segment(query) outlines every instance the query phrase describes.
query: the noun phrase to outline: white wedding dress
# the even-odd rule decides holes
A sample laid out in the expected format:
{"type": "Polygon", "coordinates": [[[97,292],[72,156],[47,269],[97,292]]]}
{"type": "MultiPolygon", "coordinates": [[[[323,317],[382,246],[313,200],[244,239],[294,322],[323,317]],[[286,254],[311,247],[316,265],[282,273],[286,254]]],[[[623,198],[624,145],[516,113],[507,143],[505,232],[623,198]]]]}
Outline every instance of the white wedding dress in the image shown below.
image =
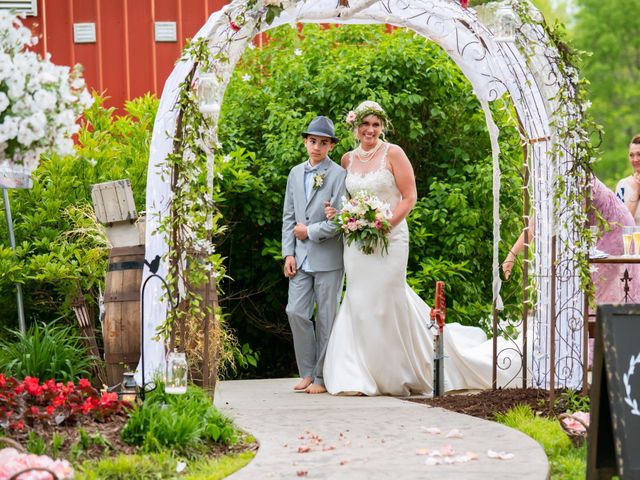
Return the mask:
{"type": "MultiPolygon", "coordinates": [[[[433,332],[430,328],[429,306],[406,284],[406,271],[409,248],[408,224],[404,220],[390,231],[388,255],[377,251],[369,255],[363,254],[355,242],[350,247],[345,244],[344,261],[347,285],[345,295],[336,318],[327,348],[324,370],[325,386],[330,394],[390,395],[431,394],[433,389],[433,332]]],[[[490,388],[492,381],[492,344],[480,328],[463,326],[459,324],[447,324],[445,328],[445,390],[476,389],[490,388]]],[[[351,196],[364,189],[388,202],[393,210],[402,197],[386,159],[389,144],[383,144],[380,152],[367,162],[360,161],[352,152],[345,187],[351,196]]],[[[498,385],[505,384],[518,376],[519,362],[513,362],[509,369],[499,371],[498,385]]]]}

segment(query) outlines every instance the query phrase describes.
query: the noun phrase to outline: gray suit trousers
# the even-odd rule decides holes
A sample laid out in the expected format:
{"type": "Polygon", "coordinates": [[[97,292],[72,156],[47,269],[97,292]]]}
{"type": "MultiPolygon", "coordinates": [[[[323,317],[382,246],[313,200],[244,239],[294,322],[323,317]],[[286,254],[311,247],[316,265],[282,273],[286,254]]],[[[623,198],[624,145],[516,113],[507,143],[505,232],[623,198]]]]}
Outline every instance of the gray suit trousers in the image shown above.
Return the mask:
{"type": "Polygon", "coordinates": [[[323,368],[327,345],[337,310],[339,293],[342,286],[343,269],[323,272],[306,272],[302,270],[298,270],[295,276],[289,279],[288,303],[286,309],[293,337],[296,360],[301,378],[312,377],[315,384],[324,385],[323,374],[323,368]],[[314,305],[316,305],[315,328],[312,320],[314,305]]]}

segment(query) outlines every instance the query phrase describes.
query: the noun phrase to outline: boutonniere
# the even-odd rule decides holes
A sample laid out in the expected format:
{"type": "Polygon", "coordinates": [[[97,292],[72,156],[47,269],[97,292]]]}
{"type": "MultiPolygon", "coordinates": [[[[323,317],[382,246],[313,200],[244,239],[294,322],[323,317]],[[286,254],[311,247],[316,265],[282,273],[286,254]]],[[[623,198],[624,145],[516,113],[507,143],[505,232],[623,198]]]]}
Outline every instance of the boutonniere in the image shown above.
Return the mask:
{"type": "Polygon", "coordinates": [[[313,178],[313,187],[314,189],[318,189],[322,187],[324,183],[325,175],[327,174],[323,173],[316,173],[313,178]]]}

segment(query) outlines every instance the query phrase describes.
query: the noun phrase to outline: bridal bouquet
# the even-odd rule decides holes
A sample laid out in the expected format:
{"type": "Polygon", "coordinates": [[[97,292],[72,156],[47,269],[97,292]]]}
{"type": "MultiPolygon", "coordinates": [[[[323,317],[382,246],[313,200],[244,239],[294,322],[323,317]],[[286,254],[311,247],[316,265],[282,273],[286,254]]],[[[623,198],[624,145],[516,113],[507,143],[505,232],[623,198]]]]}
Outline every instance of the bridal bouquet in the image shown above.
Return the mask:
{"type": "Polygon", "coordinates": [[[388,251],[388,240],[387,236],[391,228],[390,221],[392,214],[389,204],[382,201],[377,197],[365,191],[360,191],[350,199],[343,198],[343,204],[334,221],[342,230],[348,246],[355,241],[359,244],[361,251],[365,254],[372,254],[377,247],[381,246],[383,254],[388,251]]]}

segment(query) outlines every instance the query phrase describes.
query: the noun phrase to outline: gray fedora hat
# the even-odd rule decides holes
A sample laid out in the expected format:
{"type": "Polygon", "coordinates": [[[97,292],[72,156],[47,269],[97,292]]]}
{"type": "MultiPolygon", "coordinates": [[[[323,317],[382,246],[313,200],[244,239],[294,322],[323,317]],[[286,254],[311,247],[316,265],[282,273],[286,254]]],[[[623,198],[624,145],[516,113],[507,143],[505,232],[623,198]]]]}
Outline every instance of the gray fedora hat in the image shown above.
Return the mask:
{"type": "Polygon", "coordinates": [[[314,135],[318,136],[329,137],[332,141],[332,142],[336,143],[340,140],[335,136],[334,127],[332,120],[327,117],[323,116],[317,116],[310,122],[306,131],[301,134],[305,138],[309,135],[314,135]]]}

